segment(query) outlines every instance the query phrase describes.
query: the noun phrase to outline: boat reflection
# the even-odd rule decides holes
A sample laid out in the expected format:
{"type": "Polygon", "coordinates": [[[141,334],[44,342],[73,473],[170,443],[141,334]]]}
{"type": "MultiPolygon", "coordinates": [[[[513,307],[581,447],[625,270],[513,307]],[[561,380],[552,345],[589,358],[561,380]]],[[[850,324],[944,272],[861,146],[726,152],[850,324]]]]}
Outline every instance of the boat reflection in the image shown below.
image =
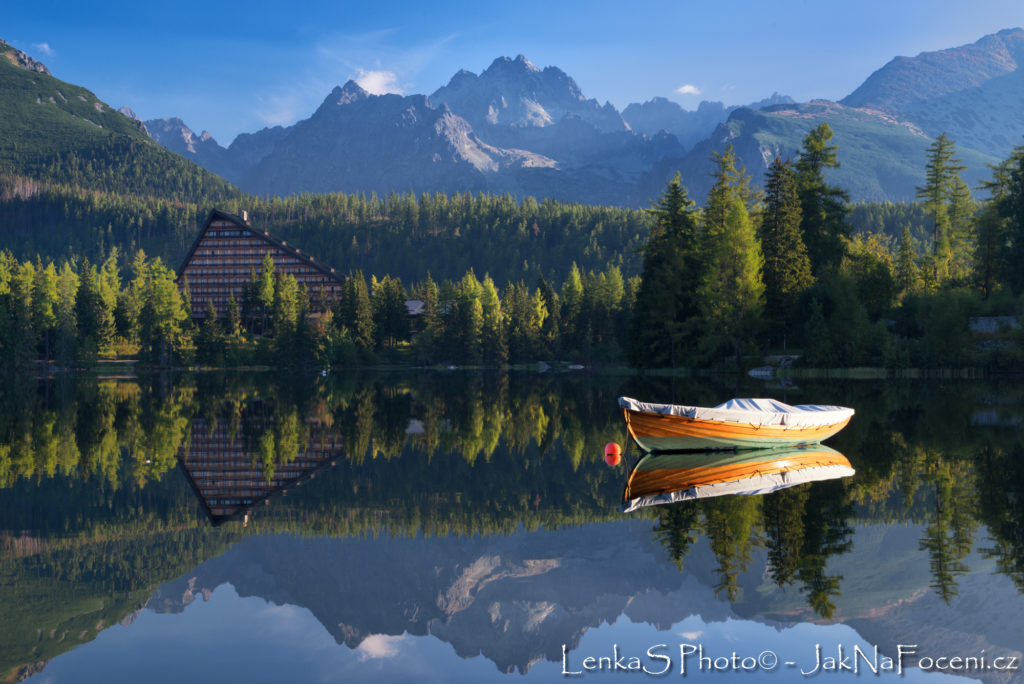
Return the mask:
{"type": "Polygon", "coordinates": [[[847,458],[836,450],[819,444],[783,449],[764,449],[733,452],[710,451],[648,454],[642,457],[630,474],[624,489],[621,507],[623,512],[631,512],[643,507],[726,495],[763,494],[805,483],[853,476],[855,472],[847,458]]]}

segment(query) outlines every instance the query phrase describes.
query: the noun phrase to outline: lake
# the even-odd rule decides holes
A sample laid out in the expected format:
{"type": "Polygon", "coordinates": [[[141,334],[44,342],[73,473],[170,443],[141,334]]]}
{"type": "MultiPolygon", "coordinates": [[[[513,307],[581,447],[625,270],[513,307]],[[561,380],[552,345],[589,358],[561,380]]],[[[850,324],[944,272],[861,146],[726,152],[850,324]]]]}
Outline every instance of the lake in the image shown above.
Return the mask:
{"type": "Polygon", "coordinates": [[[126,378],[75,376],[9,382],[0,396],[0,679],[39,682],[451,682],[693,678],[727,681],[877,678],[912,681],[1020,681],[1024,642],[1024,389],[1012,381],[771,381],[543,372],[422,371],[301,377],[244,372],[126,378]],[[851,424],[827,443],[847,458],[857,474],[759,495],[721,496],[620,513],[624,484],[639,455],[633,444],[618,467],[604,464],[604,444],[628,440],[616,398],[622,394],[654,402],[715,405],[735,396],[767,396],[791,403],[839,404],[857,409],[851,424]]]}

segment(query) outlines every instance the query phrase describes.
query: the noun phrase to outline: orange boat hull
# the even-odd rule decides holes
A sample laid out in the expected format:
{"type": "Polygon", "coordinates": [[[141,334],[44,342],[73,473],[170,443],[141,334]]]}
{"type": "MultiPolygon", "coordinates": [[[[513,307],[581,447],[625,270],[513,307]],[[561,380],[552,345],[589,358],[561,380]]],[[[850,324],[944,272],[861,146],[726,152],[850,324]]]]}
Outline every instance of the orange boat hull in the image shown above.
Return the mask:
{"type": "Polygon", "coordinates": [[[640,412],[629,409],[623,409],[628,432],[642,449],[649,452],[684,450],[747,449],[795,446],[818,443],[837,433],[849,422],[849,417],[837,423],[812,427],[760,425],[725,421],[696,419],[682,416],[640,412]]]}
{"type": "Polygon", "coordinates": [[[745,488],[754,489],[783,486],[790,476],[796,483],[852,474],[853,470],[845,456],[825,446],[812,446],[783,451],[770,449],[727,456],[705,453],[670,455],[652,455],[645,458],[630,475],[623,496],[623,503],[679,492],[678,499],[701,498],[701,492],[705,496],[716,496],[718,492],[731,494],[745,493],[745,488]]]}

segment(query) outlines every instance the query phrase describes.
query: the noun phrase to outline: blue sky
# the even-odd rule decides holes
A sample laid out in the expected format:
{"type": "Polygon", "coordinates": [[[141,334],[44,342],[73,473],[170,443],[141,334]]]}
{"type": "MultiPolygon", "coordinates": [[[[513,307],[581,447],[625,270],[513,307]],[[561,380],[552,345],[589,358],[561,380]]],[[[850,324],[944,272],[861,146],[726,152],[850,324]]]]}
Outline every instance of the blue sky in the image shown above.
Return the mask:
{"type": "Polygon", "coordinates": [[[1024,3],[1019,0],[857,0],[746,0],[629,2],[530,0],[497,3],[391,1],[384,4],[336,1],[230,3],[188,0],[173,3],[101,2],[4,2],[0,37],[47,64],[56,77],[89,88],[112,106],[129,105],[144,119],[179,115],[195,131],[208,130],[226,147],[237,134],[308,117],[334,86],[355,78],[371,90],[430,94],[462,67],[479,74],[497,56],[524,54],[537,66],[557,65],[576,80],[585,95],[620,108],[658,96],[667,97],[692,110],[704,99],[742,105],[777,92],[802,100],[843,97],[893,57],[962,45],[1003,28],[1024,26],[1024,3]]]}

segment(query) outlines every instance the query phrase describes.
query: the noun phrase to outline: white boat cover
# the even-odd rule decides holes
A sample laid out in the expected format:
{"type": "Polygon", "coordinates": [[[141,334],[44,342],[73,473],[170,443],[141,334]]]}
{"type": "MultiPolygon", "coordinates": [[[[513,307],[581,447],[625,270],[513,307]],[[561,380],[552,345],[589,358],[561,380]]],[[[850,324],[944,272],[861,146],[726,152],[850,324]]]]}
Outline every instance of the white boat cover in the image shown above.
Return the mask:
{"type": "Polygon", "coordinates": [[[771,398],[741,398],[733,399],[712,408],[690,406],[646,403],[627,397],[619,397],[619,407],[640,412],[679,416],[702,420],[734,422],[754,425],[805,427],[816,427],[835,424],[849,419],[854,413],[854,409],[829,405],[800,405],[792,406],[771,398]]]}

